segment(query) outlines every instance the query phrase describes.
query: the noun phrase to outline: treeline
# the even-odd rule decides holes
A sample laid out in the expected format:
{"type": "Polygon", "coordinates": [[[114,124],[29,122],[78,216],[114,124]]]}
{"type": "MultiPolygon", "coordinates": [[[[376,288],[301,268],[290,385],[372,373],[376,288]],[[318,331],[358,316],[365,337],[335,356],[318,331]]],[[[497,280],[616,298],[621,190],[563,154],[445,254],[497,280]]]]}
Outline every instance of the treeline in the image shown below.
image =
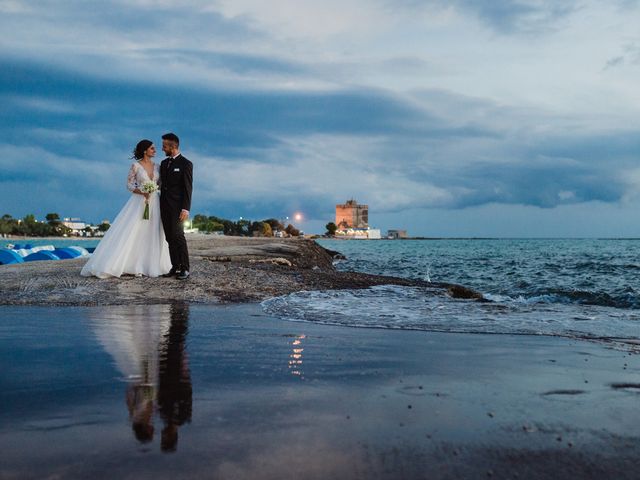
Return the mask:
{"type": "Polygon", "coordinates": [[[278,220],[273,218],[267,219],[260,221],[252,221],[244,219],[234,221],[214,216],[207,216],[198,214],[193,217],[192,226],[200,231],[205,233],[220,232],[230,236],[264,236],[268,237],[276,235],[276,232],[283,232],[283,235],[294,236],[300,236],[300,231],[291,224],[286,226],[278,220]]]}
{"type": "MultiPolygon", "coordinates": [[[[32,213],[21,219],[17,219],[8,214],[3,215],[0,219],[0,234],[37,237],[60,236],[67,236],[72,234],[72,230],[63,224],[58,213],[48,213],[45,221],[38,221],[32,213]]],[[[109,224],[102,224],[97,229],[104,232],[109,228],[109,224]]],[[[85,229],[88,233],[92,233],[92,229],[88,227],[85,229]]]]}

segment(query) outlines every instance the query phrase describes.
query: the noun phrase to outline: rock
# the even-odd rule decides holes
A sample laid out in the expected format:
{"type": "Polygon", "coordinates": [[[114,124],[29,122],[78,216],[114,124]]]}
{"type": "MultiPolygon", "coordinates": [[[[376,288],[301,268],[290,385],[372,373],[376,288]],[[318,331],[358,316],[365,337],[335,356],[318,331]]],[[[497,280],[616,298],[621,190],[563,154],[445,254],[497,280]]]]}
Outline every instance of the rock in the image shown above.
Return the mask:
{"type": "Polygon", "coordinates": [[[324,247],[322,247],[325,251],[327,253],[331,256],[333,260],[347,260],[346,256],[341,253],[337,251],[331,250],[324,247]]]}
{"type": "Polygon", "coordinates": [[[265,263],[269,264],[278,265],[289,266],[289,267],[293,266],[291,261],[287,260],[286,258],[278,257],[274,257],[276,258],[271,258],[255,260],[250,260],[250,263],[265,263]]]}
{"type": "Polygon", "coordinates": [[[460,299],[464,299],[485,300],[481,293],[475,291],[469,288],[458,285],[450,285],[447,290],[447,293],[453,298],[460,299]]]}

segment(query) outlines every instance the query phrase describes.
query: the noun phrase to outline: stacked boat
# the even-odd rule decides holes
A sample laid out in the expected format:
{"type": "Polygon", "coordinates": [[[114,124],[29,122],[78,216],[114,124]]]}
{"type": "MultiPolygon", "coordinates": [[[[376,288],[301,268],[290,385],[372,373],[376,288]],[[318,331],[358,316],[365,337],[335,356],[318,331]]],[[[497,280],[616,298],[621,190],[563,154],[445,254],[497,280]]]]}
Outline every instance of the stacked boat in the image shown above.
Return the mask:
{"type": "Polygon", "coordinates": [[[0,265],[5,264],[12,264],[35,261],[50,260],[60,260],[71,259],[89,256],[95,248],[88,249],[78,246],[73,246],[57,248],[52,245],[34,246],[28,244],[26,245],[10,245],[0,249],[0,265]]]}

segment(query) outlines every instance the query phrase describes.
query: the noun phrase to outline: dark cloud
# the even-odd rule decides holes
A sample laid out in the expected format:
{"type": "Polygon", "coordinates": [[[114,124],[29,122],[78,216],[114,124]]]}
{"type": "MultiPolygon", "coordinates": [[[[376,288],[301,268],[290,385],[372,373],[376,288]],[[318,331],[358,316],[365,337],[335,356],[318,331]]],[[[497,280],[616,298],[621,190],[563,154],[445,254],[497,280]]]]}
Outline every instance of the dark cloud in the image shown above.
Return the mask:
{"type": "Polygon", "coordinates": [[[624,64],[625,58],[624,56],[617,56],[612,58],[607,61],[605,66],[605,70],[607,69],[614,68],[620,66],[624,64]]]}
{"type": "MultiPolygon", "coordinates": [[[[23,25],[31,25],[31,35],[51,34],[54,30],[58,35],[67,34],[107,31],[112,35],[114,40],[121,38],[151,38],[163,39],[164,43],[178,45],[185,40],[190,42],[207,41],[218,38],[230,41],[246,40],[248,38],[259,38],[264,35],[254,28],[243,18],[228,18],[211,8],[207,8],[206,2],[123,2],[115,1],[93,2],[89,5],[83,0],[68,0],[61,2],[54,0],[39,0],[36,4],[29,2],[22,2],[26,7],[2,12],[7,26],[14,30],[23,25]],[[49,28],[43,31],[44,25],[49,28]]],[[[51,44],[61,46],[59,38],[53,38],[51,44]]],[[[80,37],[79,41],[88,44],[87,40],[80,37]]],[[[82,50],[83,44],[79,43],[77,48],[82,50]]]]}
{"type": "Polygon", "coordinates": [[[138,52],[150,60],[157,60],[163,62],[179,62],[195,66],[202,66],[207,68],[227,70],[239,74],[270,74],[296,75],[309,73],[309,68],[298,63],[267,56],[223,52],[180,49],[169,49],[159,48],[157,49],[143,49],[138,52]]]}
{"type": "Polygon", "coordinates": [[[388,4],[393,8],[399,6],[413,8],[446,8],[453,6],[464,14],[474,15],[491,28],[497,32],[505,34],[518,33],[539,33],[551,31],[558,27],[558,23],[567,17],[578,8],[579,2],[575,0],[457,0],[450,1],[436,0],[400,0],[388,4]]]}
{"type": "Polygon", "coordinates": [[[459,208],[494,203],[548,207],[586,201],[614,202],[623,198],[628,187],[621,172],[634,169],[640,142],[639,131],[576,134],[573,129],[565,130],[561,120],[530,111],[523,112],[485,100],[461,96],[442,90],[427,90],[405,98],[374,89],[299,92],[223,90],[164,85],[149,85],[97,78],[45,65],[5,60],[0,63],[0,94],[6,107],[0,114],[5,156],[2,167],[0,203],[13,214],[57,212],[67,215],[82,215],[94,221],[113,217],[126,198],[124,183],[130,149],[143,136],[156,140],[167,130],[179,132],[185,151],[195,160],[197,172],[194,210],[230,217],[265,217],[300,209],[313,218],[323,218],[336,202],[356,194],[379,212],[426,207],[459,208]],[[553,131],[536,129],[538,123],[558,125],[553,131]]]}

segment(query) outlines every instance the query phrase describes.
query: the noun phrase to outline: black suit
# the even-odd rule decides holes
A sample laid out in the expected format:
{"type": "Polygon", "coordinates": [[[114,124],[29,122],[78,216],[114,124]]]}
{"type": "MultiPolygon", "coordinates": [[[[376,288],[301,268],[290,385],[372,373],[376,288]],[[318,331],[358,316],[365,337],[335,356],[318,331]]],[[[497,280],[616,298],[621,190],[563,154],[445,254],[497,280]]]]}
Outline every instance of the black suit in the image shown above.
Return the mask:
{"type": "Polygon", "coordinates": [[[180,154],[174,158],[169,157],[161,162],[160,169],[160,179],[161,187],[160,204],[161,216],[166,239],[169,245],[169,249],[172,266],[177,270],[189,270],[189,258],[186,240],[184,235],[183,224],[178,220],[182,210],[191,211],[191,204],[193,173],[193,166],[191,162],[180,154]]]}
{"type": "Polygon", "coordinates": [[[159,358],[159,375],[157,400],[159,413],[165,424],[162,434],[161,446],[163,450],[168,451],[176,450],[177,444],[177,431],[179,426],[191,421],[192,413],[192,385],[186,346],[186,340],[188,332],[189,312],[189,305],[178,303],[170,306],[171,319],[170,326],[160,345],[159,358]]]}

